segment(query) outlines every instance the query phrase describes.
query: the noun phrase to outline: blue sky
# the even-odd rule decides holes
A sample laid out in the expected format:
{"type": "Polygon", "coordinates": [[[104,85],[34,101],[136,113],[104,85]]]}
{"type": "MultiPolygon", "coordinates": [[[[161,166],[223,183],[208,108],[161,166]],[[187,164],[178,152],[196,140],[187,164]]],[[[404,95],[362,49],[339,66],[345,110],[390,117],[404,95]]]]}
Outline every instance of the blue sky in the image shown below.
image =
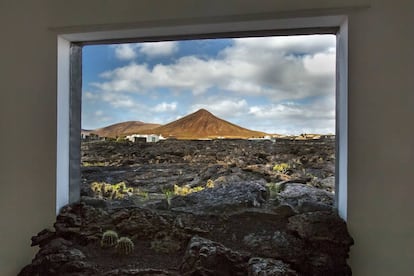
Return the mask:
{"type": "Polygon", "coordinates": [[[246,128],[280,134],[321,133],[335,133],[335,35],[309,35],[276,37],[174,41],[128,44],[84,46],[83,51],[82,124],[83,129],[93,129],[124,121],[134,120],[143,122],[164,124],[180,118],[201,108],[205,108],[217,116],[246,128]]]}

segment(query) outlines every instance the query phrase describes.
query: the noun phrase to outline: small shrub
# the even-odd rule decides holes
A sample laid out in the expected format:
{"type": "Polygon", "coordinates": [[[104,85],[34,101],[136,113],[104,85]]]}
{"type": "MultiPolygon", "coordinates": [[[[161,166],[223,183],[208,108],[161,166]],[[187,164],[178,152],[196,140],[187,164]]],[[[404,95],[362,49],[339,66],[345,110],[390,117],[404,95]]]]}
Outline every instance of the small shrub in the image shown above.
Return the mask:
{"type": "Polygon", "coordinates": [[[85,162],[82,162],[81,166],[84,167],[98,167],[107,166],[107,163],[105,162],[98,162],[100,161],[94,162],[89,162],[83,161],[85,162]]]}
{"type": "Polygon", "coordinates": [[[102,191],[101,189],[102,187],[101,183],[97,182],[93,182],[91,185],[91,189],[96,193],[101,193],[102,191]]]}
{"type": "Polygon", "coordinates": [[[124,192],[126,190],[126,186],[125,182],[121,181],[123,182],[120,182],[116,184],[114,184],[115,189],[119,190],[120,192],[124,192]]]}
{"type": "Polygon", "coordinates": [[[190,189],[190,193],[197,192],[204,190],[204,187],[200,186],[196,186],[196,187],[190,189]]]}
{"type": "Polygon", "coordinates": [[[149,198],[149,193],[145,191],[138,191],[137,194],[142,197],[143,197],[144,200],[148,200],[149,198]]]}
{"type": "Polygon", "coordinates": [[[275,167],[274,165],[273,170],[278,172],[281,173],[286,174],[287,172],[290,168],[289,164],[285,163],[278,163],[280,164],[275,164],[275,167]]]}
{"type": "Polygon", "coordinates": [[[206,187],[209,188],[214,188],[215,186],[215,185],[213,180],[209,179],[206,184],[206,187]]]}
{"type": "Polygon", "coordinates": [[[171,199],[173,195],[173,191],[167,190],[165,190],[164,193],[166,201],[167,201],[168,207],[171,207],[171,199]]]}
{"type": "Polygon", "coordinates": [[[115,231],[109,230],[108,230],[104,232],[104,233],[101,240],[101,247],[104,248],[114,247],[118,242],[118,235],[115,231]]]}
{"type": "Polygon", "coordinates": [[[203,190],[204,188],[205,187],[199,186],[192,188],[188,186],[183,186],[181,187],[177,185],[174,185],[174,194],[177,195],[181,196],[185,196],[194,192],[198,192],[203,190]]]}
{"type": "Polygon", "coordinates": [[[272,198],[276,197],[277,194],[281,192],[283,187],[282,187],[283,185],[276,183],[267,183],[266,185],[269,189],[270,194],[270,198],[272,198]]]}
{"type": "Polygon", "coordinates": [[[118,241],[117,247],[117,252],[121,255],[128,255],[132,252],[134,248],[134,244],[130,238],[126,237],[121,237],[118,241]]]}

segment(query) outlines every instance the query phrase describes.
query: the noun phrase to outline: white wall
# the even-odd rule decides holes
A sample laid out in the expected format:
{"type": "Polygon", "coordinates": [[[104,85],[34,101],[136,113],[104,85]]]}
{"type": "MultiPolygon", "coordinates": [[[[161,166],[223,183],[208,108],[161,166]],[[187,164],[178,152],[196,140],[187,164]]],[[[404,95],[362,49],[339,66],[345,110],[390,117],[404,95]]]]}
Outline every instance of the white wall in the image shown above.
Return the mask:
{"type": "Polygon", "coordinates": [[[369,10],[351,16],[349,20],[349,146],[348,225],[356,244],[352,249],[350,262],[356,275],[414,275],[414,187],[413,183],[414,171],[414,126],[413,122],[414,114],[414,2],[409,0],[401,1],[372,1],[372,6],[369,10]]]}
{"type": "Polygon", "coordinates": [[[56,201],[56,133],[57,45],[56,30],[88,31],[113,29],[131,26],[143,26],[205,22],[217,22],[239,18],[246,18],[246,14],[260,14],[264,17],[283,17],[295,15],[328,14],[350,6],[369,2],[371,8],[360,10],[345,9],[349,13],[349,128],[348,225],[355,242],[351,252],[350,264],[355,275],[412,275],[414,268],[414,183],[414,171],[411,167],[414,162],[414,131],[412,121],[414,117],[414,53],[414,21],[412,1],[354,0],[275,1],[271,0],[185,0],[165,1],[157,0],[125,1],[84,0],[61,1],[54,0],[22,1],[0,0],[0,90],[0,128],[2,132],[0,144],[0,174],[1,178],[0,207],[0,275],[16,275],[22,266],[30,262],[33,252],[29,245],[31,236],[45,227],[50,227],[54,221],[56,201]],[[27,133],[31,133],[30,139],[25,138],[27,133]]]}

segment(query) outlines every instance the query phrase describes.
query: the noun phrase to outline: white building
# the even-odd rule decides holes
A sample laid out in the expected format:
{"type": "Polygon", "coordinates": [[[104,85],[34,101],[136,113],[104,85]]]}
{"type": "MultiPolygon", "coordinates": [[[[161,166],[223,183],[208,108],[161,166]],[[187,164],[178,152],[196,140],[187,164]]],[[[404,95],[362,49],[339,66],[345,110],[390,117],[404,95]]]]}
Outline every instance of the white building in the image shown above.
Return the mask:
{"type": "Polygon", "coordinates": [[[162,136],[163,135],[150,134],[134,134],[126,136],[126,139],[132,142],[136,142],[144,138],[147,143],[151,143],[161,141],[159,140],[164,140],[167,139],[162,136]]]}
{"type": "Polygon", "coordinates": [[[103,140],[101,139],[105,137],[100,137],[99,135],[92,133],[85,132],[81,132],[81,140],[86,141],[92,141],[103,140]]]}

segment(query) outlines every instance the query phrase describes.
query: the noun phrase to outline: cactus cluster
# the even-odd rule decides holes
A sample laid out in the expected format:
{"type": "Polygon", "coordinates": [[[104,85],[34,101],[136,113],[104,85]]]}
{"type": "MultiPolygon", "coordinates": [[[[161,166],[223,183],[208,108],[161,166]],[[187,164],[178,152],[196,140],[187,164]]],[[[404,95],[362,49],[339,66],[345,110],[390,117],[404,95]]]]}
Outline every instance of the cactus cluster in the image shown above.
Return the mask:
{"type": "Polygon", "coordinates": [[[174,192],[173,190],[174,195],[185,196],[192,193],[201,191],[205,188],[201,186],[192,187],[185,185],[181,187],[176,184],[174,186],[174,192]]]}
{"type": "Polygon", "coordinates": [[[101,247],[106,248],[113,247],[117,245],[118,241],[118,234],[114,231],[110,230],[106,230],[102,236],[101,243],[101,247]]]}
{"type": "Polygon", "coordinates": [[[126,255],[130,254],[133,250],[134,248],[134,244],[130,238],[126,237],[122,237],[118,239],[118,235],[115,231],[109,230],[108,230],[103,233],[101,241],[101,247],[104,248],[116,247],[117,252],[122,255],[126,255]]]}
{"type": "Polygon", "coordinates": [[[131,187],[126,187],[128,186],[124,182],[120,182],[116,184],[112,184],[103,182],[94,182],[90,184],[91,189],[97,197],[104,198],[117,199],[121,199],[127,196],[131,196],[134,192],[134,189],[131,187]]]}
{"type": "Polygon", "coordinates": [[[116,247],[117,248],[117,252],[122,255],[128,255],[132,252],[134,248],[134,244],[130,238],[126,237],[121,237],[118,241],[118,243],[116,247]]]}

